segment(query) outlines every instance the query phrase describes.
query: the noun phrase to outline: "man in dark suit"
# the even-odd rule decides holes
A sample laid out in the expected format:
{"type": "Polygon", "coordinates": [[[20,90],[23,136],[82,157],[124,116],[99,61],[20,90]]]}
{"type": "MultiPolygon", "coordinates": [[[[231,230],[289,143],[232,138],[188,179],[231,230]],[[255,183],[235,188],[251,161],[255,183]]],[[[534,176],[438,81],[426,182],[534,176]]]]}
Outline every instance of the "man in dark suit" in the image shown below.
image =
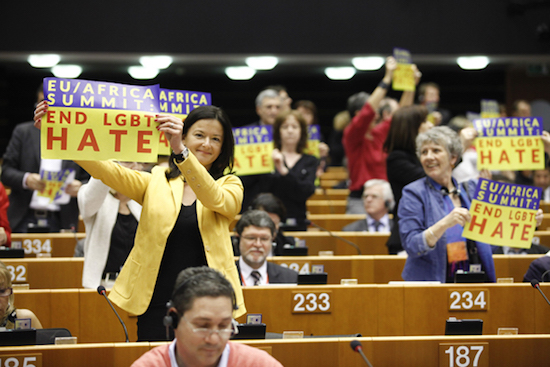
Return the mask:
{"type": "Polygon", "coordinates": [[[393,209],[395,203],[390,185],[387,181],[380,179],[371,179],[364,184],[363,197],[363,202],[366,214],[366,218],[354,222],[344,227],[343,231],[391,232],[392,221],[387,214],[393,209]]]}
{"type": "Polygon", "coordinates": [[[247,286],[272,284],[277,283],[297,283],[298,273],[295,271],[266,261],[273,245],[273,240],[276,233],[276,228],[274,223],[266,212],[261,210],[247,210],[241,217],[236,226],[236,231],[239,238],[240,256],[237,262],[242,284],[247,286]]]}
{"type": "MultiPolygon", "coordinates": [[[[34,122],[25,122],[16,126],[6,149],[3,159],[1,178],[2,183],[12,189],[9,197],[10,205],[8,209],[8,217],[13,233],[28,233],[29,226],[42,228],[42,231],[53,232],[58,232],[62,229],[76,229],[78,225],[78,219],[79,213],[76,198],[80,186],[89,179],[89,175],[73,161],[49,160],[50,166],[57,166],[59,170],[75,169],[75,179],[66,187],[65,191],[71,198],[68,204],[60,205],[48,205],[43,207],[32,205],[34,191],[45,189],[45,183],[40,176],[40,169],[42,165],[40,146],[40,130],[34,127],[34,122]]],[[[43,100],[43,94],[40,87],[38,94],[38,101],[43,100]]]]}

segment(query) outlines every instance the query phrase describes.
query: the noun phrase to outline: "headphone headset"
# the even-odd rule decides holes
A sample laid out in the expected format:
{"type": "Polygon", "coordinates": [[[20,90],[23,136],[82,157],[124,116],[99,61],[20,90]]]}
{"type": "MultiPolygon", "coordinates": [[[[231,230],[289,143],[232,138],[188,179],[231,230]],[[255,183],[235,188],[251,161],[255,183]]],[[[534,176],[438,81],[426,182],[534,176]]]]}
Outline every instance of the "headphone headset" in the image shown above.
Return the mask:
{"type": "MultiPolygon", "coordinates": [[[[185,288],[187,287],[191,280],[204,274],[205,273],[200,273],[192,276],[187,279],[183,282],[176,288],[172,294],[171,298],[166,305],[167,309],[167,313],[163,320],[163,325],[166,327],[167,339],[169,339],[169,328],[177,329],[179,322],[180,315],[171,308],[176,308],[176,304],[173,300],[178,294],[182,294],[185,292],[185,288]]],[[[238,308],[236,297],[234,290],[232,288],[232,306],[233,310],[237,310],[238,308]]]]}
{"type": "Polygon", "coordinates": [[[386,209],[390,210],[390,200],[386,200],[385,202],[384,200],[384,204],[386,208],[386,209]]]}

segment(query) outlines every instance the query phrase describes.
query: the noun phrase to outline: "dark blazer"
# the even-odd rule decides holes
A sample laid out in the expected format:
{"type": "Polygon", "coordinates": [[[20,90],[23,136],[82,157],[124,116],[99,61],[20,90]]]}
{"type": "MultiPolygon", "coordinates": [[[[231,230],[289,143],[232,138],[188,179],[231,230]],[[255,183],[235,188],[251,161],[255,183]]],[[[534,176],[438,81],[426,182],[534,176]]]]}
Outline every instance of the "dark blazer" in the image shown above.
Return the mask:
{"type": "MultiPolygon", "coordinates": [[[[297,284],[298,278],[298,273],[291,269],[280,266],[280,265],[269,262],[267,262],[267,271],[269,279],[269,283],[274,283],[272,284],[281,283],[292,283],[297,284]]],[[[242,276],[239,264],[239,261],[236,261],[237,268],[239,272],[240,276],[241,283],[242,285],[242,276]]]]}
{"type": "MultiPolygon", "coordinates": [[[[345,226],[342,230],[343,231],[358,232],[368,232],[369,230],[368,224],[366,219],[362,219],[357,221],[356,221],[349,224],[345,226]]],[[[389,222],[390,230],[393,226],[393,221],[390,217],[389,222]]]]}
{"type": "MultiPolygon", "coordinates": [[[[22,185],[23,178],[26,172],[35,173],[39,173],[41,159],[40,146],[40,130],[34,127],[34,122],[26,122],[20,124],[15,127],[3,158],[1,180],[4,185],[11,188],[11,192],[9,196],[10,204],[8,211],[8,216],[12,229],[17,227],[25,217],[30,209],[29,207],[34,190],[24,189],[22,185]]],[[[72,227],[76,228],[78,224],[78,217],[79,213],[76,198],[71,198],[69,203],[61,206],[60,214],[61,228],[69,229],[72,227]]],[[[64,161],[62,163],[62,169],[73,168],[76,174],[75,178],[85,183],[89,180],[89,175],[73,161],[64,161]]]]}

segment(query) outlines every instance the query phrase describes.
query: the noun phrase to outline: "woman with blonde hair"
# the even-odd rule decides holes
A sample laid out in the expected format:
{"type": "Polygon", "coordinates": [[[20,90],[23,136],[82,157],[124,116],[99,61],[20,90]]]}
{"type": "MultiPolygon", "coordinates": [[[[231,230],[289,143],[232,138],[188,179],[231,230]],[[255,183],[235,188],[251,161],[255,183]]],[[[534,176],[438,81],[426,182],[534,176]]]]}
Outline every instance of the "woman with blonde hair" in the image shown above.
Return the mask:
{"type": "Polygon", "coordinates": [[[15,328],[16,319],[31,319],[31,327],[37,329],[42,329],[42,326],[36,315],[31,311],[27,309],[17,309],[14,304],[14,297],[11,278],[11,273],[4,263],[0,261],[0,314],[2,318],[0,320],[0,328],[13,329],[15,328]]]}

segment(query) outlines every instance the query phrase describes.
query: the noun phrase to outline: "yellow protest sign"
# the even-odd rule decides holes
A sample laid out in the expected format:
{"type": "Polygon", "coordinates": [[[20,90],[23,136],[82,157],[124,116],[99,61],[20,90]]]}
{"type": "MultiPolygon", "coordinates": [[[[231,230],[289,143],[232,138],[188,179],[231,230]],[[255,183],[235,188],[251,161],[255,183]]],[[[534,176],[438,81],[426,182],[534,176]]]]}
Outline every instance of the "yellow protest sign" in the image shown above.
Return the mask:
{"type": "Polygon", "coordinates": [[[405,49],[394,48],[393,55],[397,62],[397,67],[393,74],[392,83],[392,89],[400,91],[415,91],[416,83],[415,84],[414,73],[412,67],[412,62],[411,55],[409,51],[405,49]]]}
{"type": "Polygon", "coordinates": [[[500,246],[505,246],[521,248],[530,248],[536,225],[535,217],[543,190],[535,187],[503,183],[484,179],[479,180],[475,195],[470,207],[471,221],[464,226],[463,237],[478,241],[500,246]]]}
{"type": "Polygon", "coordinates": [[[253,126],[249,127],[234,128],[233,132],[235,140],[234,170],[237,175],[242,176],[256,174],[262,174],[272,172],[274,168],[271,156],[273,149],[272,126],[253,126]]]}
{"type": "Polygon", "coordinates": [[[542,118],[538,117],[526,117],[524,118],[496,118],[480,119],[474,120],[474,126],[478,132],[478,136],[474,142],[477,153],[477,165],[479,169],[500,170],[531,170],[544,169],[544,147],[541,138],[543,127],[542,118]]]}
{"type": "Polygon", "coordinates": [[[158,86],[137,86],[73,79],[44,78],[44,93],[50,107],[42,120],[41,139],[42,158],[77,160],[96,160],[115,159],[127,161],[156,162],[157,158],[159,135],[156,128],[155,117],[159,110],[158,97],[158,86]]]}
{"type": "Polygon", "coordinates": [[[320,138],[321,134],[320,133],[320,129],[319,125],[310,125],[312,126],[308,126],[308,140],[306,148],[304,152],[306,154],[312,155],[318,158],[320,157],[319,148],[320,138]]]}

